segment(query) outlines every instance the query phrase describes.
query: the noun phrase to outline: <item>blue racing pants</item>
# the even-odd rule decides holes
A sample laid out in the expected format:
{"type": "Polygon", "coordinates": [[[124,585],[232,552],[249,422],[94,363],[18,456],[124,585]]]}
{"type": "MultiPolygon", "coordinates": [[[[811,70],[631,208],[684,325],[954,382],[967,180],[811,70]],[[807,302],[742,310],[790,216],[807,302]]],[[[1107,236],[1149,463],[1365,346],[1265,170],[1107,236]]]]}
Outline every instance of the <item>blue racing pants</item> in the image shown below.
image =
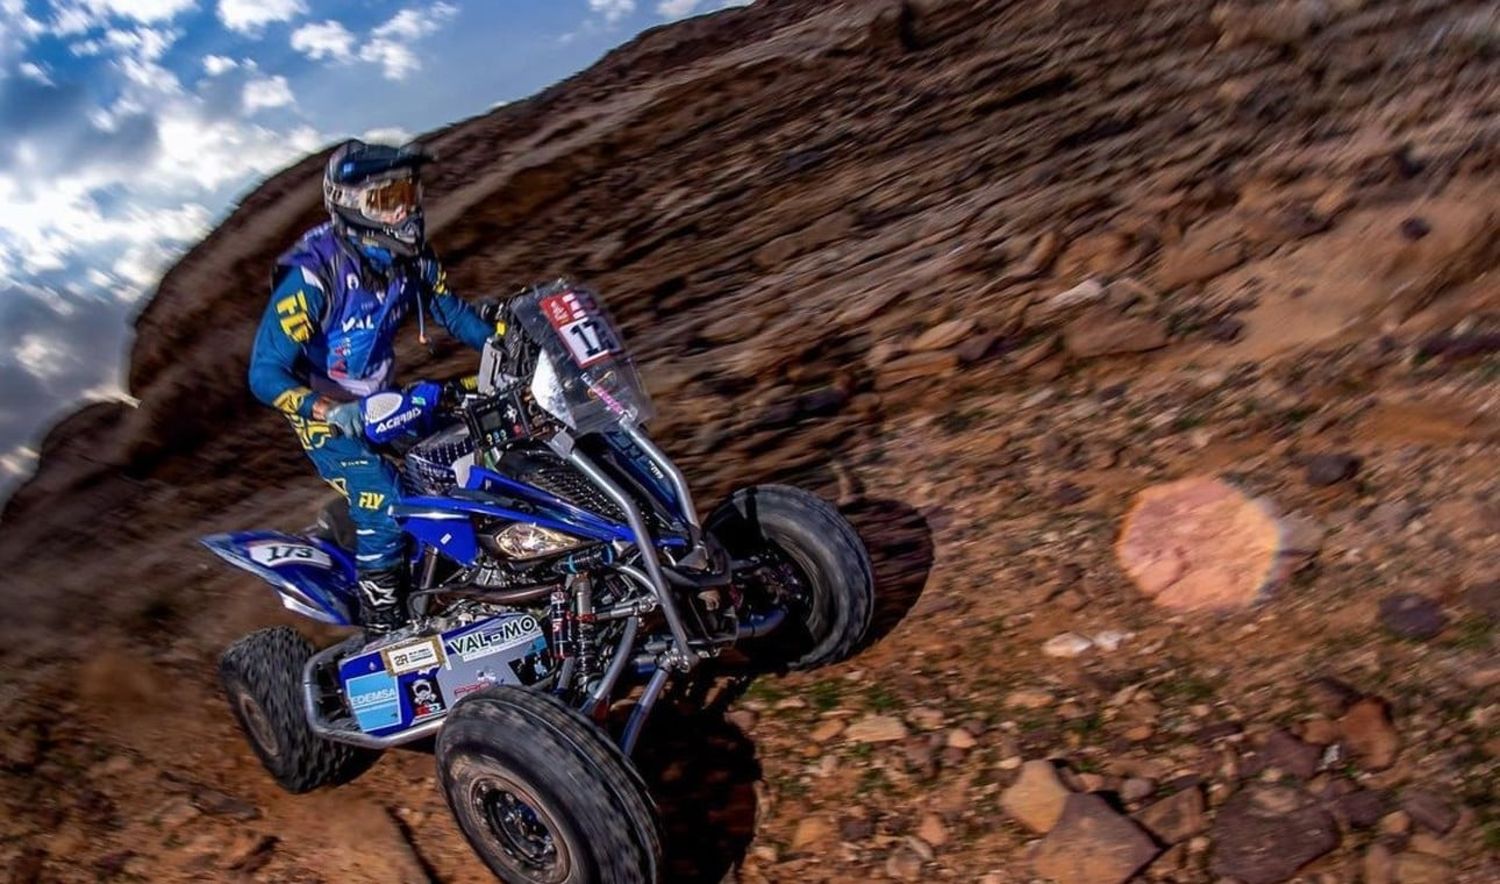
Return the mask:
{"type": "Polygon", "coordinates": [[[388,509],[399,500],[400,493],[399,476],[394,466],[370,448],[365,440],[329,434],[327,423],[311,421],[288,415],[307,454],[321,476],[348,499],[351,518],[357,533],[356,563],[361,571],[389,568],[403,563],[405,548],[403,533],[388,509]]]}

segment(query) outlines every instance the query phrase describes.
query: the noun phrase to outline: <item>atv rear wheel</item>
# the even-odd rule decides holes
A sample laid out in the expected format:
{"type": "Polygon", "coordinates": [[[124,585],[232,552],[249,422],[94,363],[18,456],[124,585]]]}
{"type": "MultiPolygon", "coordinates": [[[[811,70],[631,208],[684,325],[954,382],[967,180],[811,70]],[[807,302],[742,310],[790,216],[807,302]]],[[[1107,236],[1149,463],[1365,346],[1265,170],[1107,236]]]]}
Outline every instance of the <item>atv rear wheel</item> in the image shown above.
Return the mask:
{"type": "Polygon", "coordinates": [[[594,725],[554,697],[511,686],[496,686],[470,696],[454,706],[439,733],[436,750],[440,784],[449,806],[473,849],[502,881],[532,884],[632,884],[657,881],[661,852],[659,821],[644,784],[627,758],[594,725]]]}
{"type": "Polygon", "coordinates": [[[755,584],[745,586],[751,606],[779,603],[793,616],[777,632],[745,649],[753,659],[797,669],[810,669],[838,662],[852,655],[869,631],[874,605],[873,570],[863,543],[852,525],[831,504],[810,492],[786,485],[762,485],[741,489],[709,516],[704,531],[717,540],[737,563],[755,562],[740,569],[735,582],[755,584]]]}
{"type": "Polygon", "coordinates": [[[324,785],[347,783],[372,765],[380,753],[323,739],[312,731],[304,712],[301,681],[304,666],[315,651],[310,643],[293,629],[284,626],[259,630],[236,641],[220,658],[219,675],[233,715],[262,764],[282,787],[292,793],[303,793],[324,785]]]}

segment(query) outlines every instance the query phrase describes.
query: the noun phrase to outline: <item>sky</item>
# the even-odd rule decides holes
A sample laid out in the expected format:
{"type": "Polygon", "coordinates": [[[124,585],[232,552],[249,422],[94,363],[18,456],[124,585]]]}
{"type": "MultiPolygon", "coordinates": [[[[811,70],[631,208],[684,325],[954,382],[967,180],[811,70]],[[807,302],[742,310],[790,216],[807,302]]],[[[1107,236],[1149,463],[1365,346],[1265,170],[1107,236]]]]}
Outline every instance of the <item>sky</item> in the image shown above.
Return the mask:
{"type": "Polygon", "coordinates": [[[586,66],[645,28],[749,0],[48,0],[0,0],[0,497],[33,468],[36,444],[49,426],[84,401],[122,397],[132,321],[172,262],[206,233],[258,182],[310,152],[349,136],[393,142],[532,94],[586,66]]]}

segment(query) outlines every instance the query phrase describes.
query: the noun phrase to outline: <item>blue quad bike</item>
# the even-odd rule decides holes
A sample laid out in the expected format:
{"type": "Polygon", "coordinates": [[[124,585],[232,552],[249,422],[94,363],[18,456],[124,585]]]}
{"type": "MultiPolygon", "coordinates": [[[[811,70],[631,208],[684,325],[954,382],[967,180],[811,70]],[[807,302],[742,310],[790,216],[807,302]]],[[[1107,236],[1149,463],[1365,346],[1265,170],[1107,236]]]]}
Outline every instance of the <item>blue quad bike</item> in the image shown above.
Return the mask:
{"type": "MultiPolygon", "coordinates": [[[[400,458],[405,494],[390,510],[413,541],[409,626],[367,642],[362,631],[322,651],[287,626],[264,629],[242,638],[223,654],[219,671],[231,709],[257,756],[279,784],[294,794],[353,779],[385,749],[435,735],[439,783],[459,826],[479,856],[501,880],[553,884],[656,881],[660,875],[662,828],[653,802],[630,757],[663,690],[734,662],[765,670],[806,669],[833,663],[855,652],[870,627],[875,592],[869,555],[855,530],[830,503],[783,484],[745,487],[701,520],[683,475],[642,430],[653,408],[616,326],[593,292],[563,281],[529,289],[505,304],[509,333],[486,344],[476,384],[446,386],[428,382],[364,400],[365,435],[400,458]]],[[[202,541],[213,553],[271,583],[286,608],[324,623],[353,627],[361,623],[346,502],[339,500],[303,535],[258,531],[214,535],[202,541]]]]}

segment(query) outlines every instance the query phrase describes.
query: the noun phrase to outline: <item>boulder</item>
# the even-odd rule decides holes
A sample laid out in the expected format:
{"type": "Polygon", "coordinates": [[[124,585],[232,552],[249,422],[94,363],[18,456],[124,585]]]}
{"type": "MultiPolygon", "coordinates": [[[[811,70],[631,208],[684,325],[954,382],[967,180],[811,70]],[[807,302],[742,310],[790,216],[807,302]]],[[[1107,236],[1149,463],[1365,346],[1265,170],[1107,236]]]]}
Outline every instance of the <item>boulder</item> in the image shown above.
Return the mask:
{"type": "Polygon", "coordinates": [[[1252,884],[1277,884],[1290,879],[1305,865],[1333,850],[1340,843],[1337,827],[1330,813],[1316,805],[1304,792],[1280,786],[1256,786],[1234,795],[1219,811],[1210,835],[1215,848],[1211,866],[1213,874],[1252,884]]]}
{"type": "Polygon", "coordinates": [[[1083,359],[1112,355],[1146,352],[1164,347],[1168,342],[1165,326],[1158,320],[1123,315],[1109,308],[1096,308],[1075,319],[1064,328],[1063,336],[1066,349],[1072,356],[1083,359]]]}
{"type": "Polygon", "coordinates": [[[1067,797],[1061,817],[1039,846],[1033,858],[1033,868],[1038,875],[1062,884],[1123,884],[1158,855],[1160,850],[1146,833],[1128,818],[1114,811],[1105,800],[1094,794],[1074,794],[1067,797]]]}
{"type": "Polygon", "coordinates": [[[1143,826],[1161,843],[1171,845],[1182,842],[1207,829],[1204,795],[1199,787],[1191,786],[1143,808],[1134,815],[1134,819],[1143,826]]]}
{"type": "Polygon", "coordinates": [[[1001,806],[1009,816],[1031,831],[1044,834],[1051,830],[1062,814],[1065,801],[1071,793],[1058,776],[1055,768],[1049,761],[1035,760],[1023,764],[1017,781],[1002,793],[1001,806]]]}
{"type": "Polygon", "coordinates": [[[1429,597],[1414,593],[1397,593],[1383,598],[1380,604],[1378,615],[1379,622],[1389,632],[1399,637],[1419,641],[1434,638],[1446,628],[1448,619],[1437,602],[1429,597]]]}

